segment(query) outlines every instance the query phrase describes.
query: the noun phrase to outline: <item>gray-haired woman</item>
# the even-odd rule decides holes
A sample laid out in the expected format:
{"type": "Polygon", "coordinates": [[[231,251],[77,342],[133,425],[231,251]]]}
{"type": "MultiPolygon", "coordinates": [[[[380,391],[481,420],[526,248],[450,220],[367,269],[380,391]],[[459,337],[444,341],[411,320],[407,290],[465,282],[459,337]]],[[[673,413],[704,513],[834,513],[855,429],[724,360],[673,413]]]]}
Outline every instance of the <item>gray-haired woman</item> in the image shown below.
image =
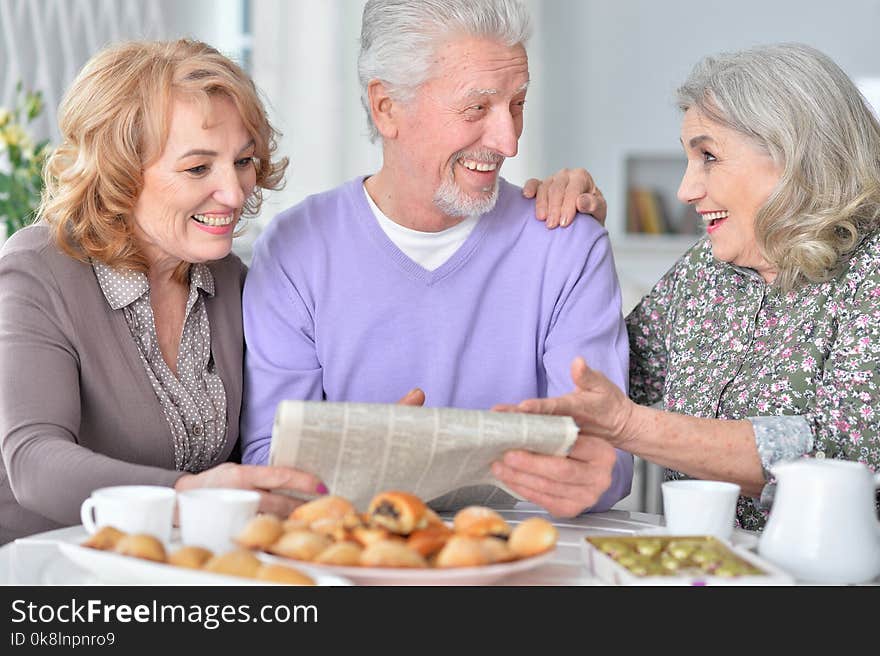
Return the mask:
{"type": "Polygon", "coordinates": [[[680,137],[689,161],[678,196],[701,212],[708,234],[678,261],[627,318],[631,346],[630,399],[580,359],[572,365],[575,391],[561,398],[523,401],[516,410],[573,415],[583,433],[667,467],[667,477],[727,480],[742,486],[736,517],[743,528],[760,530],[765,522],[772,489],[771,466],[803,456],[861,461],[875,470],[880,464],[880,175],[880,125],[851,80],[831,59],[809,46],[782,43],[703,59],[677,93],[684,115],[680,137]],[[662,410],[647,407],[660,401],[662,410]]]}

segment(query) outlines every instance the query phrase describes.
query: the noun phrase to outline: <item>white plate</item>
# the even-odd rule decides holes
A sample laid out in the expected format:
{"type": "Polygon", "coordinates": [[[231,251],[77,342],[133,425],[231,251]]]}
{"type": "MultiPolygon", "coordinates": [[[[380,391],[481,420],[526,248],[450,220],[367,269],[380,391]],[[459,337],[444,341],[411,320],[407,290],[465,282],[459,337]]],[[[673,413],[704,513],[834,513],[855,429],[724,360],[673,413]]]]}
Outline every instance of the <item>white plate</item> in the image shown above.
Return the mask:
{"type": "MultiPolygon", "coordinates": [[[[741,547],[749,550],[753,550],[757,547],[759,539],[757,535],[739,528],[735,528],[730,538],[725,541],[736,547],[741,547]]],[[[648,529],[637,531],[635,535],[670,535],[666,527],[656,527],[648,529]]]]}
{"type": "MultiPolygon", "coordinates": [[[[251,579],[222,575],[164,564],[85,547],[68,542],[58,541],[57,545],[63,555],[78,566],[86,570],[105,583],[145,585],[221,585],[225,586],[258,585],[272,585],[272,583],[251,579]]],[[[317,585],[326,586],[349,586],[351,582],[336,574],[297,564],[297,568],[314,579],[317,585]]],[[[261,559],[263,554],[257,554],[261,559]]]]}
{"type": "MultiPolygon", "coordinates": [[[[384,585],[397,586],[476,586],[489,585],[513,574],[533,569],[545,563],[553,557],[555,549],[541,555],[505,563],[472,567],[448,568],[381,568],[321,565],[308,562],[307,567],[343,577],[359,585],[376,586],[384,585]]],[[[307,563],[269,554],[262,554],[268,558],[279,563],[305,568],[307,563]]]]}

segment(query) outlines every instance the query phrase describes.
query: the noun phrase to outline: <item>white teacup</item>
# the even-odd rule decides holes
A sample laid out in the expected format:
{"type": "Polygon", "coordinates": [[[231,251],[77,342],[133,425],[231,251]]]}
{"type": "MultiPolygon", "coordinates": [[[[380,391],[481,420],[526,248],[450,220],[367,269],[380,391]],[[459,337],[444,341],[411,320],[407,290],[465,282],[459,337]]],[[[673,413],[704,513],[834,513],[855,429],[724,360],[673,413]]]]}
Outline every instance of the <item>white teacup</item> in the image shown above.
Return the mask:
{"type": "Polygon", "coordinates": [[[726,540],[730,539],[734,525],[736,504],[740,491],[740,486],[729,482],[696,480],[678,480],[661,483],[664,512],[667,530],[670,534],[681,535],[710,535],[726,540]]]}
{"type": "Polygon", "coordinates": [[[227,551],[235,547],[232,540],[256,514],[261,496],[257,491],[228,488],[199,488],[178,493],[179,518],[182,544],[190,546],[200,546],[219,553],[227,551]]]}
{"type": "Polygon", "coordinates": [[[174,489],[169,487],[142,485],[124,485],[96,489],[81,505],[81,521],[88,533],[93,534],[101,527],[112,526],[126,533],[142,533],[152,535],[167,544],[170,539],[173,520],[176,493],[174,489]]]}

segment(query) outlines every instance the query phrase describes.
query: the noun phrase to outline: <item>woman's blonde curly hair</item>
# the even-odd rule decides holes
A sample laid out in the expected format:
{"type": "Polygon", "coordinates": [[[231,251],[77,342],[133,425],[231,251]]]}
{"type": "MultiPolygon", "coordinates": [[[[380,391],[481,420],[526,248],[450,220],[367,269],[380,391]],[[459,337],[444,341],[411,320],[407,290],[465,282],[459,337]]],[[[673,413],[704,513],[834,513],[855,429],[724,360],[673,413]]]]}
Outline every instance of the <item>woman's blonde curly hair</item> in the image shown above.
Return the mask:
{"type": "MultiPolygon", "coordinates": [[[[272,126],[252,81],[240,67],[205,43],[184,39],[170,42],[129,42],[111,46],[94,55],[79,73],[59,106],[58,117],[62,141],[44,167],[45,187],[38,216],[51,227],[55,242],[66,253],[82,261],[97,260],[110,266],[145,271],[148,265],[134,234],[132,212],[143,185],[143,170],[160,156],[168,136],[173,100],[183,98],[209,105],[211,98],[220,95],[232,100],[255,144],[256,187],[245,203],[243,216],[255,216],[262,202],[262,190],[280,189],[288,159],[273,160],[278,133],[272,126]]],[[[175,276],[184,280],[190,263],[182,263],[175,276]]]]}
{"type": "Polygon", "coordinates": [[[783,170],[780,181],[756,217],[755,233],[764,258],[779,271],[775,282],[786,291],[806,282],[824,282],[837,276],[865,235],[878,229],[880,218],[880,124],[853,82],[829,57],[809,46],[798,44],[775,44],[703,59],[677,93],[678,105],[684,111],[693,108],[712,121],[735,130],[765,150],[783,170]]]}

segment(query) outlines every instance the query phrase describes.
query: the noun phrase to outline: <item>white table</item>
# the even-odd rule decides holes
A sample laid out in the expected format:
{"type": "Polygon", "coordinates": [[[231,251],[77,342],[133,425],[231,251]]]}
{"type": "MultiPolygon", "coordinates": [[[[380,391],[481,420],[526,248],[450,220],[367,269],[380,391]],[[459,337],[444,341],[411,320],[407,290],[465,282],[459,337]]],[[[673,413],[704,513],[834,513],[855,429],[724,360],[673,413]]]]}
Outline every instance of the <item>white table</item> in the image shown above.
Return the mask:
{"type": "MultiPolygon", "coordinates": [[[[505,585],[553,585],[574,586],[597,585],[602,583],[590,575],[583,564],[580,544],[585,536],[603,534],[631,535],[639,531],[662,526],[662,516],[630,511],[612,511],[570,519],[552,519],[546,512],[527,504],[522,504],[514,510],[500,511],[509,522],[518,522],[533,516],[542,516],[551,520],[559,531],[558,548],[550,561],[532,570],[511,575],[498,583],[505,585]]],[[[79,543],[86,538],[86,534],[81,525],[48,532],[16,541],[0,548],[0,584],[11,585],[92,585],[100,583],[96,578],[64,557],[52,540],[61,540],[79,543]]]]}

